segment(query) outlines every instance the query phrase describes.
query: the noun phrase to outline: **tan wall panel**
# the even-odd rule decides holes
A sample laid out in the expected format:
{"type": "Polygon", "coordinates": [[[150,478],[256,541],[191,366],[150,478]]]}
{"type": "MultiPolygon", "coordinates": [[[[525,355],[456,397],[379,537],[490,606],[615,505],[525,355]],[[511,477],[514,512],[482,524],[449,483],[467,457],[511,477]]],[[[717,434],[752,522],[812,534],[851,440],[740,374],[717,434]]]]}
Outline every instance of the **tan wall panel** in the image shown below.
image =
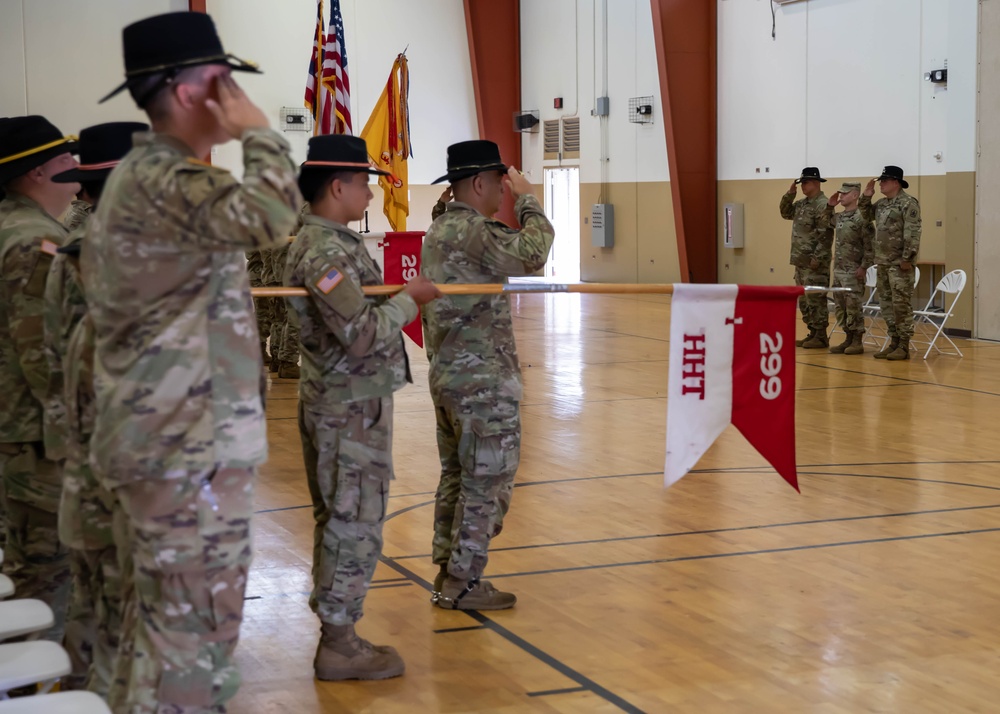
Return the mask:
{"type": "MultiPolygon", "coordinates": [[[[719,267],[719,282],[751,284],[791,284],[794,270],[788,263],[790,245],[791,223],[781,218],[778,207],[782,196],[788,189],[788,180],[761,179],[749,181],[721,181],[717,184],[720,216],[725,203],[742,203],[744,207],[744,249],[730,249],[722,246],[721,223],[718,239],[720,248],[719,267]]],[[[964,226],[975,219],[971,206],[960,200],[954,207],[949,204],[949,179],[945,176],[909,177],[910,187],[907,191],[918,198],[921,204],[922,232],[919,260],[949,262],[946,236],[946,230],[953,220],[964,226]]],[[[829,177],[823,191],[829,196],[844,181],[859,181],[864,185],[870,177],[829,177]]],[[[927,268],[922,268],[921,284],[917,292],[917,302],[929,298],[931,287],[927,268]]],[[[964,266],[947,264],[947,269],[964,266]]],[[[876,200],[881,196],[876,188],[876,200]]]]}
{"type": "Polygon", "coordinates": [[[975,273],[976,172],[953,172],[946,175],[946,213],[945,226],[948,238],[945,247],[946,270],[961,269],[967,273],[967,284],[964,292],[957,305],[950,324],[953,328],[971,331],[975,329],[975,318],[973,281],[975,273]]]}
{"type": "Polygon", "coordinates": [[[673,283],[681,281],[672,198],[669,182],[643,182],[637,184],[637,238],[638,248],[637,281],[641,283],[673,283]]]}

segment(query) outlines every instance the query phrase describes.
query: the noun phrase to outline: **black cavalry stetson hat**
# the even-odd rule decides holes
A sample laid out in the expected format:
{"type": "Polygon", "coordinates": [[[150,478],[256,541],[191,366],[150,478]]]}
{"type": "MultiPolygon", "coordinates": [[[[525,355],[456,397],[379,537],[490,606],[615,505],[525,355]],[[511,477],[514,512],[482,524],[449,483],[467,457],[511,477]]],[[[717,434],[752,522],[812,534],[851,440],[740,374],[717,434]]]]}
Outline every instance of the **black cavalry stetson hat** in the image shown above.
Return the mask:
{"type": "Polygon", "coordinates": [[[821,182],[826,182],[826,179],[821,177],[819,169],[816,167],[806,167],[802,169],[800,178],[796,179],[795,183],[800,183],[806,180],[815,180],[821,182]]]}
{"type": "Polygon", "coordinates": [[[55,126],[42,116],[32,115],[28,116],[0,118],[0,186],[15,178],[23,175],[29,171],[64,153],[75,153],[77,149],[76,136],[64,136],[55,126]]]}
{"type": "Polygon", "coordinates": [[[333,172],[359,172],[374,175],[389,176],[389,172],[379,169],[371,163],[368,155],[366,142],[359,137],[347,135],[323,135],[310,138],[308,144],[307,160],[301,165],[298,183],[301,192],[307,200],[312,200],[326,176],[333,172]]]}
{"type": "Polygon", "coordinates": [[[883,168],[882,174],[878,178],[879,182],[885,179],[893,179],[898,181],[903,189],[910,187],[908,183],[904,178],[904,172],[900,167],[888,165],[883,168]]]}
{"type": "MultiPolygon", "coordinates": [[[[210,64],[226,64],[234,70],[261,73],[256,64],[238,58],[224,51],[213,21],[209,15],[197,12],[174,12],[146,18],[124,28],[122,34],[123,50],[126,80],[99,102],[104,102],[149,75],[161,72],[179,71],[194,66],[210,64]]],[[[137,98],[137,103],[144,103],[145,98],[137,98]]]]}
{"type": "Polygon", "coordinates": [[[435,184],[445,181],[451,183],[483,172],[494,171],[505,173],[508,169],[501,159],[499,149],[496,143],[486,140],[473,140],[456,143],[448,147],[447,166],[449,172],[431,183],[435,184]]]}
{"type": "Polygon", "coordinates": [[[150,127],[146,124],[137,122],[111,122],[88,127],[81,131],[78,144],[79,166],[51,177],[53,181],[63,183],[98,181],[106,179],[110,172],[131,149],[133,134],[137,132],[148,131],[150,127]]]}

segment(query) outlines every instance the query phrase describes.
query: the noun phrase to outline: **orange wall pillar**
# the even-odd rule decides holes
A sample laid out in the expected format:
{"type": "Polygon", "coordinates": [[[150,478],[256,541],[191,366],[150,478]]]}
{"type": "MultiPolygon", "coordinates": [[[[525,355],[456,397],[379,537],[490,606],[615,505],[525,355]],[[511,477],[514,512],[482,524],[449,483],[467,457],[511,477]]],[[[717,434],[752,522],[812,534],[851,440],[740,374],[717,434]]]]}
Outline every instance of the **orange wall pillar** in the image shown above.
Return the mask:
{"type": "Polygon", "coordinates": [[[717,14],[716,0],[651,0],[654,30],[675,222],[682,280],[695,283],[712,283],[717,281],[717,14]]]}

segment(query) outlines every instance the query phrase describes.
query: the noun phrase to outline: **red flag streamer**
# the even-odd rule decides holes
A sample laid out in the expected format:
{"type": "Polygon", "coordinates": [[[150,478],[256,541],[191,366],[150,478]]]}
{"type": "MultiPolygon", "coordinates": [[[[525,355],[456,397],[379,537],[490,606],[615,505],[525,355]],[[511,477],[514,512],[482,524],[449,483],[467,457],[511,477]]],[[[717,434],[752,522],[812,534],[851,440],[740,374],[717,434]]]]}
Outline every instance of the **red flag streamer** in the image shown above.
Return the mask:
{"type": "MultiPolygon", "coordinates": [[[[386,284],[403,284],[415,278],[420,273],[420,257],[424,232],[387,232],[382,245],[384,252],[384,264],[383,275],[386,284]]],[[[420,347],[424,346],[421,321],[419,314],[416,319],[402,330],[420,347]]]]}
{"type": "Polygon", "coordinates": [[[665,482],[669,487],[689,471],[730,422],[734,424],[789,484],[798,490],[795,457],[794,403],[795,375],[795,305],[803,287],[757,287],[726,285],[675,285],[671,306],[671,325],[665,482]]]}

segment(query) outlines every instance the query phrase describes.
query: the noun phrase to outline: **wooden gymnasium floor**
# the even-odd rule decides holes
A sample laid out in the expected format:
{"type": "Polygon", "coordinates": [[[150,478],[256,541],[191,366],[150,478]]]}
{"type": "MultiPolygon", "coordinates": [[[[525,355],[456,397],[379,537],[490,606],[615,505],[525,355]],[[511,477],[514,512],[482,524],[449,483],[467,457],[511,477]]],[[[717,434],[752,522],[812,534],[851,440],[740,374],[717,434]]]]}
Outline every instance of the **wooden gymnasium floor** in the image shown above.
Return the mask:
{"type": "Polygon", "coordinates": [[[395,644],[408,664],[404,678],[372,683],[315,683],[311,666],[319,626],[308,607],[312,526],[296,424],[296,382],[275,380],[268,407],[271,460],[262,470],[257,493],[256,552],[238,655],[245,682],[230,711],[241,714],[339,712],[906,712],[996,712],[1000,695],[1000,580],[996,567],[1000,538],[1000,445],[995,426],[1000,415],[1000,345],[962,341],[965,359],[942,356],[896,363],[798,350],[798,456],[802,496],[787,486],[731,428],[691,474],[668,491],[662,487],[669,322],[669,298],[562,295],[514,297],[516,327],[525,380],[522,463],[505,532],[494,542],[488,575],[520,597],[515,610],[485,614],[442,611],[429,604],[429,543],[438,466],[424,355],[412,348],[416,384],[397,394],[394,482],[384,552],[358,631],[373,642],[395,644]]]}

